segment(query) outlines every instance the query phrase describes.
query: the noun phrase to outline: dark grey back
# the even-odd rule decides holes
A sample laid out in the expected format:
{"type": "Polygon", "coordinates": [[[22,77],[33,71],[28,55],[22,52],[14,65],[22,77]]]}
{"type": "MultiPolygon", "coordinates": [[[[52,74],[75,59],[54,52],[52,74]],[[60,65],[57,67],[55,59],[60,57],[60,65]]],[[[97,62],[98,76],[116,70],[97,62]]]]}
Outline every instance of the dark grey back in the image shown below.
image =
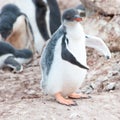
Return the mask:
{"type": "Polygon", "coordinates": [[[54,56],[55,47],[57,43],[57,42],[61,36],[63,36],[65,32],[65,30],[63,26],[61,26],[53,35],[51,39],[45,49],[42,56],[41,62],[43,71],[45,71],[48,76],[50,69],[53,62],[54,56]]]}

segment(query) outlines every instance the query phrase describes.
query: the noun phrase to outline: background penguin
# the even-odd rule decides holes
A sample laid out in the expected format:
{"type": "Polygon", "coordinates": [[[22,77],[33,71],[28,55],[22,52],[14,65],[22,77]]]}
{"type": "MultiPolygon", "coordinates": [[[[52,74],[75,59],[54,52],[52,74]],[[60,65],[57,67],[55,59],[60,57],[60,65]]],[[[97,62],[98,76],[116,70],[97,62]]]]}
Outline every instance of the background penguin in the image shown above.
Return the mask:
{"type": "Polygon", "coordinates": [[[1,10],[0,17],[0,33],[3,40],[12,44],[15,48],[19,49],[28,48],[32,50],[33,51],[34,51],[33,48],[34,50],[33,43],[33,33],[28,19],[26,15],[20,11],[20,10],[16,5],[10,4],[5,5],[1,10]]]}
{"type": "Polygon", "coordinates": [[[47,7],[46,3],[42,0],[33,0],[34,3],[36,7],[36,13],[35,11],[36,15],[36,20],[39,30],[39,31],[41,34],[44,40],[47,41],[49,38],[50,37],[47,29],[46,19],[47,7]]]}
{"type": "Polygon", "coordinates": [[[82,94],[77,94],[76,91],[81,85],[84,80],[85,77],[88,69],[86,60],[85,35],[82,27],[80,23],[78,22],[82,21],[82,19],[79,15],[78,11],[75,9],[68,9],[63,13],[62,20],[63,22],[59,29],[54,33],[51,39],[48,43],[42,54],[41,61],[40,60],[42,76],[41,85],[42,89],[48,94],[53,95],[59,103],[67,105],[74,105],[77,103],[69,99],[64,98],[66,97],[75,98],[79,98],[83,97],[86,98],[89,96],[82,94]]]}
{"type": "Polygon", "coordinates": [[[20,72],[23,70],[22,64],[23,64],[27,63],[31,61],[33,56],[32,52],[28,49],[24,49],[20,50],[16,49],[8,43],[6,42],[0,42],[0,68],[6,67],[6,66],[11,68],[15,70],[13,71],[20,72]]]}
{"type": "Polygon", "coordinates": [[[51,35],[58,29],[61,24],[61,16],[59,7],[56,0],[47,0],[48,6],[50,11],[49,16],[49,24],[51,35]]]}
{"type": "MultiPolygon", "coordinates": [[[[21,0],[8,0],[10,1],[4,0],[5,1],[3,5],[10,3],[17,6],[20,10],[21,12],[26,14],[29,20],[29,22],[33,31],[34,38],[34,42],[36,50],[40,55],[41,53],[46,40],[48,40],[51,35],[59,27],[61,23],[60,15],[60,11],[56,0],[25,0],[24,2],[21,0]]],[[[22,29],[21,26],[20,28],[22,29]]]]}
{"type": "Polygon", "coordinates": [[[59,8],[56,0],[46,0],[48,1],[42,0],[33,0],[34,4],[35,4],[36,14],[36,20],[39,31],[41,33],[42,39],[41,38],[40,43],[36,45],[39,52],[40,50],[41,52],[41,46],[42,48],[44,44],[50,37],[58,28],[61,24],[61,17],[59,8]],[[43,44],[42,47],[40,44],[43,44]]]}

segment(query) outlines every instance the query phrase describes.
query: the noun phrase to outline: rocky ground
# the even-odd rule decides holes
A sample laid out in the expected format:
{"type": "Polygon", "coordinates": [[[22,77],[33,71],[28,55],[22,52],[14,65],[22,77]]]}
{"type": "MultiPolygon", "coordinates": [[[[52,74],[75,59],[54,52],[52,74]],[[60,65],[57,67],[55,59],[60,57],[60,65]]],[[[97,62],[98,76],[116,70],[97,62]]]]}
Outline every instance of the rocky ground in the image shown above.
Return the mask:
{"type": "MultiPolygon", "coordinates": [[[[89,70],[84,83],[83,82],[83,86],[79,89],[79,92],[84,92],[90,94],[92,98],[88,99],[84,99],[76,100],[76,101],[78,105],[76,106],[72,106],[70,107],[58,104],[53,98],[49,96],[45,96],[41,91],[39,85],[41,77],[40,71],[39,62],[40,57],[36,54],[37,55],[34,55],[33,61],[29,64],[24,66],[24,69],[22,73],[14,73],[12,72],[8,69],[0,70],[0,120],[109,120],[120,120],[120,93],[119,95],[120,87],[120,51],[118,51],[112,52],[112,58],[108,60],[105,59],[104,56],[99,55],[97,51],[92,49],[87,49],[88,63],[89,67],[90,65],[90,70],[89,70]]],[[[68,7],[65,3],[61,8],[65,8],[68,7]]],[[[79,2],[77,1],[73,3],[75,5],[79,2]]],[[[71,3],[70,6],[72,6],[71,3]]],[[[62,4],[64,3],[59,3],[62,4]]]]}
{"type": "Polygon", "coordinates": [[[33,61],[31,64],[24,66],[24,71],[21,73],[13,73],[8,70],[3,71],[2,69],[0,72],[0,120],[62,120],[108,120],[106,119],[113,120],[119,120],[120,118],[120,96],[119,92],[120,88],[120,53],[112,53],[112,57],[110,60],[106,60],[103,56],[99,56],[96,51],[91,52],[90,53],[88,49],[88,63],[90,67],[90,69],[88,72],[85,82],[79,91],[85,92],[90,94],[93,97],[90,99],[84,99],[76,100],[78,105],[76,106],[70,107],[58,104],[53,98],[49,96],[45,96],[41,91],[39,87],[39,84],[41,77],[39,65],[39,57],[35,56],[33,61]],[[113,83],[112,87],[108,86],[112,83],[113,83]]]}

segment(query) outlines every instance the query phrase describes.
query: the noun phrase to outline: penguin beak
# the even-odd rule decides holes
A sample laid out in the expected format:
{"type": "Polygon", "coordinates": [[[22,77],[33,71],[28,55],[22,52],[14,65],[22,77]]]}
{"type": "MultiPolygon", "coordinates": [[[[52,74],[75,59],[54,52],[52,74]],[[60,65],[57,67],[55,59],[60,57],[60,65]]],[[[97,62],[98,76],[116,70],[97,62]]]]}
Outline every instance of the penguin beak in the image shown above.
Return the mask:
{"type": "Polygon", "coordinates": [[[78,22],[82,21],[82,19],[79,15],[75,15],[74,20],[78,22]]]}

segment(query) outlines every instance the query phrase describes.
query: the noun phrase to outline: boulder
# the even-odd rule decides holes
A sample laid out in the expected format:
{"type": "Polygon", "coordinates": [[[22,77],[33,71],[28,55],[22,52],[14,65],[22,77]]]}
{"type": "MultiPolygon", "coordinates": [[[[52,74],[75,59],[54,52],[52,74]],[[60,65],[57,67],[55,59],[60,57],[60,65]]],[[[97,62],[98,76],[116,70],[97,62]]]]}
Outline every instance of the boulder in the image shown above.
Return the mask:
{"type": "Polygon", "coordinates": [[[112,52],[120,51],[120,9],[116,9],[119,8],[120,8],[120,1],[118,0],[110,0],[112,1],[104,0],[96,0],[98,1],[92,0],[81,0],[81,1],[85,7],[87,11],[88,11],[92,13],[92,16],[90,13],[90,16],[85,19],[83,23],[84,28],[86,33],[97,36],[103,39],[106,43],[112,52]]]}
{"type": "Polygon", "coordinates": [[[80,0],[85,6],[87,8],[94,11],[107,15],[115,15],[120,14],[120,8],[119,10],[120,6],[120,1],[118,0],[80,0]]]}

